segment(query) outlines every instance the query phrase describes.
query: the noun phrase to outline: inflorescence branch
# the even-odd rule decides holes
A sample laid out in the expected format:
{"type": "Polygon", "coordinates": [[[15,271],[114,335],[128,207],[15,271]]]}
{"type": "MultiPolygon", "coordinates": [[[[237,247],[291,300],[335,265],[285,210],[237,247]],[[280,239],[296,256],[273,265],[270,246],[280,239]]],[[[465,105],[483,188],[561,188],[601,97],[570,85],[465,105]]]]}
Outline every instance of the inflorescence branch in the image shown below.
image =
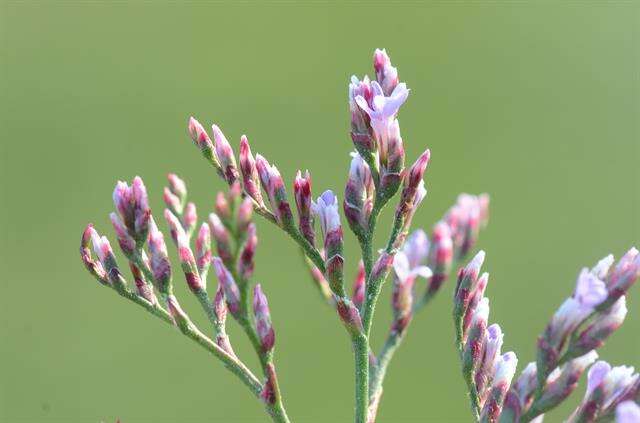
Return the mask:
{"type": "MultiPolygon", "coordinates": [[[[89,224],[83,233],[80,252],[88,271],[100,282],[169,324],[216,356],[262,401],[273,422],[289,422],[279,385],[274,358],[275,335],[268,301],[261,284],[254,282],[254,259],[258,242],[254,213],[282,229],[298,246],[322,298],[335,310],[351,341],[355,365],[355,423],[375,423],[387,370],[415,314],[432,301],[457,264],[464,261],[475,245],[480,231],[488,222],[489,196],[462,194],[427,235],[421,228],[410,233],[413,217],[427,194],[423,178],[432,153],[427,148],[410,167],[405,167],[405,152],[397,114],[410,94],[384,49],[375,51],[373,61],[375,79],[352,77],[349,85],[350,133],[354,145],[342,205],[343,214],[360,247],[362,259],[357,262],[357,274],[350,293],[345,289],[343,228],[338,197],[329,189],[313,200],[311,172],[298,171],[292,183],[296,217],[279,170],[260,154],[253,155],[247,136],[240,137],[238,158],[219,126],[211,125],[211,136],[198,121],[190,117],[187,129],[192,140],[229,188],[217,194],[213,210],[199,227],[196,206],[188,201],[185,181],[170,173],[163,195],[164,215],[188,287],[201,306],[210,323],[210,337],[200,330],[181,307],[173,289],[173,272],[164,237],[152,215],[143,181],[137,176],[131,184],[118,181],[113,196],[116,211],[110,215],[121,251],[128,261],[136,290],[131,290],[118,265],[108,240],[89,224]],[[370,343],[375,307],[389,274],[392,280],[391,299],[393,318],[383,346],[376,356],[370,343]],[[262,381],[240,360],[226,331],[227,313],[241,327],[259,358],[262,381]],[[380,251],[374,244],[379,215],[399,193],[388,239],[380,251]],[[219,283],[212,298],[206,288],[211,265],[219,283]],[[316,239],[316,221],[322,238],[316,239]]],[[[501,353],[503,334],[499,324],[488,325],[489,301],[485,294],[489,274],[479,272],[486,255],[481,251],[457,273],[453,312],[456,343],[475,421],[483,422],[531,422],[564,401],[575,388],[580,377],[597,358],[596,349],[621,325],[626,313],[625,293],[640,275],[640,255],[633,248],[613,267],[612,255],[580,273],[574,294],[562,304],[538,340],[537,362],[530,363],[512,384],[518,360],[513,352],[501,353]]],[[[587,394],[569,420],[576,423],[617,420],[623,423],[640,422],[640,377],[628,366],[615,367],[599,360],[589,369],[587,394]]]]}

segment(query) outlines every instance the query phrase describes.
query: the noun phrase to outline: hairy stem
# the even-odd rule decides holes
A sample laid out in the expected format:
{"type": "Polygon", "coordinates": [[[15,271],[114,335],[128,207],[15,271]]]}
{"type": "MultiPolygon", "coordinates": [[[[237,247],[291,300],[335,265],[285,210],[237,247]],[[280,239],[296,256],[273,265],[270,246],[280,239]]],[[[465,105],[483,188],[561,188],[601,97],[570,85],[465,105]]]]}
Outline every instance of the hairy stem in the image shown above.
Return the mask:
{"type": "Polygon", "coordinates": [[[369,347],[367,338],[364,334],[360,334],[353,337],[353,344],[355,364],[355,423],[367,423],[368,410],[369,406],[369,347]]]}

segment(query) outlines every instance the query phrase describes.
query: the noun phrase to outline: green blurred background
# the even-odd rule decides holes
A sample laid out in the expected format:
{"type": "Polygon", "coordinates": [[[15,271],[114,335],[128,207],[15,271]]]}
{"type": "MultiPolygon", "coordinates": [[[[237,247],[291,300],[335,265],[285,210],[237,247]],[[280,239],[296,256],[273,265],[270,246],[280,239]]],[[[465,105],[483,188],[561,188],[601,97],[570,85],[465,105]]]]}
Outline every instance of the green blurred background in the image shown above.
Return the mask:
{"type": "MultiPolygon", "coordinates": [[[[0,400],[0,420],[7,422],[142,422],[266,421],[261,406],[218,362],[176,332],[96,283],[84,270],[77,253],[81,230],[88,221],[112,236],[108,215],[114,181],[143,175],[158,214],[166,172],[173,171],[185,178],[202,217],[206,215],[221,184],[186,136],[186,120],[191,113],[205,123],[217,122],[235,144],[245,132],[256,149],[276,163],[289,182],[298,168],[312,170],[316,192],[331,187],[341,193],[352,147],[348,136],[347,83],[351,74],[370,73],[373,48],[386,47],[412,93],[400,116],[408,156],[411,161],[428,145],[433,153],[427,180],[429,195],[414,223],[427,228],[451,205],[459,191],[491,193],[492,219],[479,244],[487,253],[493,321],[503,324],[506,348],[516,350],[522,366],[533,358],[535,339],[552,312],[572,290],[577,272],[611,251],[618,256],[639,240],[639,44],[640,10],[636,2],[406,2],[398,5],[261,3],[77,2],[4,1],[0,7],[2,192],[0,400]]],[[[260,221],[257,275],[269,295],[277,334],[277,362],[290,417],[299,422],[350,422],[352,414],[352,361],[348,339],[333,313],[319,299],[292,244],[272,226],[260,221]]],[[[447,422],[471,420],[452,340],[450,283],[432,306],[416,318],[410,334],[389,371],[379,422],[447,422]]],[[[640,366],[640,288],[634,288],[627,322],[600,352],[610,362],[640,366]]],[[[374,341],[378,346],[388,325],[388,290],[384,292],[374,341]]],[[[184,304],[200,322],[205,322],[179,277],[176,282],[184,304]]],[[[230,322],[235,348],[255,367],[247,344],[230,322]]],[[[560,421],[580,397],[579,391],[562,411],[551,414],[547,421],[560,421]]],[[[352,236],[347,236],[348,265],[354,267],[357,250],[352,236]]]]}

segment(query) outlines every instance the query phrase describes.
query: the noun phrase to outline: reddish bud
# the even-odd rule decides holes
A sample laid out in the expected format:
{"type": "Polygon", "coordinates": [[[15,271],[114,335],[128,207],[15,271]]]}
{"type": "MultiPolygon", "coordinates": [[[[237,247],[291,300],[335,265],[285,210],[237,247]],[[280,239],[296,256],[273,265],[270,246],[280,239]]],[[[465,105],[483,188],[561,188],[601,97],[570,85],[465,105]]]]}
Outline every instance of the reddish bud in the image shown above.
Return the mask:
{"type": "Polygon", "coordinates": [[[261,206],[264,207],[264,202],[262,196],[257,168],[256,167],[256,162],[252,154],[247,137],[243,135],[240,142],[240,167],[242,174],[243,183],[245,192],[261,206]]]}
{"type": "Polygon", "coordinates": [[[315,237],[315,233],[311,216],[311,205],[312,201],[311,196],[311,177],[308,171],[305,172],[304,177],[300,171],[298,171],[294,183],[294,195],[298,213],[299,230],[311,245],[314,245],[315,237]]]}
{"type": "Polygon", "coordinates": [[[357,308],[360,309],[364,303],[366,287],[366,278],[364,265],[361,259],[358,266],[358,271],[356,277],[354,281],[352,292],[352,299],[357,308]]]}
{"type": "Polygon", "coordinates": [[[231,184],[236,181],[239,177],[233,150],[228,141],[218,126],[214,124],[212,126],[212,130],[214,137],[216,153],[221,165],[224,176],[228,183],[231,184]]]}
{"type": "Polygon", "coordinates": [[[273,349],[275,341],[275,334],[272,326],[267,299],[262,290],[260,284],[256,284],[254,288],[253,308],[256,324],[256,329],[261,342],[263,352],[267,353],[273,349]]]}

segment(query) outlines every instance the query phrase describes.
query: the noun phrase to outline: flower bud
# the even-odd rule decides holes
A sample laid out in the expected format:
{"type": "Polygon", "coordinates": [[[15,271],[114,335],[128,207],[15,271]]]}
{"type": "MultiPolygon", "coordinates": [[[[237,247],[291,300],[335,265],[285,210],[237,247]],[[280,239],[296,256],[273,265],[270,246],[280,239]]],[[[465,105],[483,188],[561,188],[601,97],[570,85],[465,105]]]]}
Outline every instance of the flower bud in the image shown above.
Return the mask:
{"type": "Polygon", "coordinates": [[[607,338],[622,325],[627,314],[626,299],[623,295],[605,312],[598,313],[591,324],[579,334],[577,338],[568,347],[572,356],[579,356],[602,346],[607,338]]]}
{"type": "Polygon", "coordinates": [[[399,82],[397,69],[391,65],[390,59],[385,49],[375,49],[373,62],[376,75],[376,79],[382,88],[383,94],[389,97],[399,82]]]}
{"type": "Polygon", "coordinates": [[[558,370],[553,372],[547,380],[543,394],[539,401],[544,404],[546,409],[552,408],[558,405],[563,401],[574,391],[578,384],[580,378],[587,368],[597,360],[598,355],[595,351],[591,351],[586,354],[570,361],[564,365],[558,370]]]}
{"type": "Polygon", "coordinates": [[[390,254],[385,251],[383,251],[375,263],[372,269],[370,277],[370,281],[374,282],[384,280],[388,274],[391,268],[394,264],[395,254],[390,254]]]}
{"type": "Polygon", "coordinates": [[[80,253],[82,261],[89,272],[101,283],[105,285],[110,285],[110,283],[105,270],[100,261],[93,260],[89,246],[93,237],[94,237],[95,230],[92,224],[88,224],[84,231],[81,238],[80,253]]]}
{"type": "Polygon", "coordinates": [[[298,213],[298,218],[299,222],[298,226],[300,231],[310,244],[314,246],[315,238],[315,232],[313,227],[313,223],[311,215],[311,204],[312,200],[311,195],[311,175],[307,170],[303,176],[300,170],[298,171],[294,182],[294,195],[298,213]]]}
{"type": "Polygon", "coordinates": [[[409,170],[404,179],[404,183],[400,201],[396,210],[396,219],[401,219],[404,221],[408,221],[423,198],[425,194],[423,182],[422,178],[426,169],[430,156],[430,151],[428,148],[417,160],[409,170]]]}
{"type": "Polygon", "coordinates": [[[232,276],[219,257],[214,257],[213,262],[214,268],[218,279],[223,288],[228,309],[234,317],[238,318],[240,316],[241,308],[240,292],[236,283],[232,276]]]}
{"type": "Polygon", "coordinates": [[[358,271],[356,277],[354,281],[352,292],[352,300],[358,309],[361,309],[365,299],[366,285],[366,278],[364,265],[361,259],[358,266],[358,271]]]}
{"type": "Polygon", "coordinates": [[[185,182],[175,174],[171,173],[167,174],[168,184],[169,182],[168,188],[171,193],[182,202],[184,202],[186,198],[187,194],[187,188],[185,182]]]}
{"type": "Polygon", "coordinates": [[[512,352],[508,352],[499,357],[495,366],[493,381],[491,388],[490,394],[481,412],[481,421],[497,422],[502,410],[503,403],[516,369],[517,363],[517,356],[512,352]]]}
{"type": "Polygon", "coordinates": [[[261,344],[263,353],[268,353],[273,349],[275,341],[275,334],[271,323],[270,312],[267,299],[261,288],[261,284],[257,284],[254,288],[253,307],[256,324],[256,328],[261,344]]]}
{"type": "Polygon", "coordinates": [[[212,128],[215,144],[215,148],[216,154],[220,162],[223,173],[228,183],[231,184],[236,181],[239,177],[233,150],[228,141],[218,126],[214,124],[212,128]]]}
{"type": "Polygon", "coordinates": [[[241,278],[245,280],[249,279],[253,275],[254,269],[254,257],[258,242],[258,238],[256,232],[256,227],[254,223],[251,223],[248,228],[247,233],[246,241],[241,251],[238,266],[238,271],[241,278]]]}
{"type": "Polygon", "coordinates": [[[472,295],[476,287],[480,269],[484,261],[485,255],[484,251],[480,251],[469,263],[466,267],[460,270],[458,276],[458,280],[454,296],[454,318],[456,322],[457,335],[459,340],[462,340],[464,335],[464,318],[468,310],[472,295]]]}
{"type": "Polygon", "coordinates": [[[163,234],[159,231],[155,222],[152,217],[149,224],[150,228],[148,236],[148,242],[150,257],[150,266],[154,279],[154,285],[160,294],[167,295],[171,293],[171,278],[172,278],[170,262],[168,256],[167,249],[163,234]]]}
{"type": "Polygon", "coordinates": [[[464,345],[462,351],[462,360],[463,374],[469,377],[473,377],[481,363],[483,350],[484,350],[486,339],[486,332],[489,313],[489,298],[484,298],[473,311],[470,327],[464,339],[464,345]]]}
{"type": "Polygon", "coordinates": [[[123,224],[127,229],[131,237],[135,239],[137,244],[141,245],[146,239],[151,212],[149,207],[146,189],[141,178],[137,176],[133,180],[131,188],[125,182],[119,181],[116,185],[113,195],[114,204],[123,224]]]}
{"type": "Polygon", "coordinates": [[[389,130],[389,138],[387,144],[380,147],[380,191],[385,198],[391,198],[397,191],[401,183],[401,174],[404,168],[405,154],[398,121],[396,118],[390,125],[389,130]]]}
{"type": "Polygon", "coordinates": [[[503,332],[498,324],[493,324],[487,327],[485,343],[481,361],[476,370],[474,380],[476,385],[476,389],[480,398],[480,404],[482,405],[486,399],[486,388],[491,384],[493,376],[493,370],[497,360],[501,353],[501,349],[503,342],[503,332]]]}
{"type": "Polygon", "coordinates": [[[602,309],[607,306],[614,303],[619,298],[626,293],[629,288],[633,285],[640,276],[640,254],[636,248],[631,248],[619,261],[613,270],[609,274],[607,281],[607,285],[608,295],[606,300],[598,309],[602,309]]]}
{"type": "Polygon", "coordinates": [[[463,324],[463,331],[467,330],[471,321],[473,311],[484,297],[484,293],[487,285],[489,276],[488,273],[483,273],[477,280],[475,283],[469,299],[468,310],[464,317],[463,324]]]}
{"type": "Polygon", "coordinates": [[[209,136],[203,126],[194,118],[190,116],[188,124],[188,131],[190,136],[195,144],[202,150],[203,154],[215,157],[217,162],[217,157],[215,156],[214,147],[212,142],[209,136]]]}
{"type": "Polygon", "coordinates": [[[183,225],[184,229],[189,238],[191,234],[192,234],[196,227],[197,223],[197,213],[195,203],[190,202],[185,205],[183,216],[183,225]]]}
{"type": "Polygon", "coordinates": [[[282,227],[293,227],[293,218],[290,206],[287,200],[286,192],[282,178],[277,168],[269,164],[259,153],[256,157],[256,165],[262,186],[267,193],[277,221],[282,227]]]}
{"type": "Polygon", "coordinates": [[[211,249],[211,232],[207,223],[203,223],[201,226],[196,239],[196,262],[198,271],[206,281],[206,274],[209,268],[212,256],[211,249]]]}
{"type": "Polygon", "coordinates": [[[238,208],[237,215],[237,230],[243,237],[251,223],[253,214],[253,204],[250,198],[246,197],[240,204],[238,208]]]}
{"type": "Polygon", "coordinates": [[[312,210],[319,220],[324,239],[326,270],[327,277],[333,291],[339,296],[344,296],[343,278],[343,259],[342,255],[343,243],[343,237],[338,208],[338,202],[337,198],[332,191],[325,191],[317,200],[317,202],[312,202],[312,210]]]}
{"type": "Polygon", "coordinates": [[[252,154],[247,137],[243,135],[240,142],[240,167],[242,174],[243,184],[245,192],[258,203],[261,207],[265,207],[264,201],[262,197],[259,178],[255,160],[252,154]]]}
{"type": "Polygon", "coordinates": [[[168,209],[172,211],[174,214],[178,215],[182,214],[183,210],[183,204],[180,198],[171,192],[170,188],[165,187],[163,193],[163,200],[168,209]]]}
{"type": "Polygon", "coordinates": [[[90,234],[93,250],[106,273],[106,275],[113,285],[120,274],[112,248],[106,236],[101,236],[91,226],[90,234]]]}
{"type": "Polygon", "coordinates": [[[210,231],[216,243],[218,255],[227,266],[232,266],[233,262],[232,245],[231,247],[230,235],[218,215],[214,213],[210,213],[208,221],[210,231]]]}
{"type": "Polygon", "coordinates": [[[374,199],[374,186],[373,181],[369,167],[358,153],[351,153],[352,158],[349,175],[345,189],[345,196],[343,204],[344,212],[350,227],[357,235],[361,236],[368,232],[369,219],[372,211],[374,199]]]}
{"type": "Polygon", "coordinates": [[[157,299],[154,292],[152,287],[147,283],[142,273],[138,267],[132,262],[130,262],[129,266],[133,276],[135,285],[136,285],[136,290],[139,296],[147,300],[152,304],[157,304],[157,299]]]}
{"type": "Polygon", "coordinates": [[[428,291],[431,294],[437,292],[441,286],[446,280],[450,274],[453,258],[453,245],[450,228],[446,223],[441,221],[437,223],[434,227],[432,235],[432,243],[428,263],[433,272],[428,291]]]}
{"type": "Polygon", "coordinates": [[[369,78],[365,76],[361,82],[357,77],[352,76],[349,86],[349,105],[351,117],[351,137],[357,151],[364,157],[372,160],[377,148],[373,135],[373,131],[370,125],[370,120],[369,116],[357,103],[356,99],[360,96],[369,107],[373,107],[373,93],[369,78]]]}
{"type": "Polygon", "coordinates": [[[537,385],[537,367],[535,362],[529,362],[517,380],[515,381],[511,391],[515,393],[518,398],[522,410],[528,409],[532,402],[537,385]]]}
{"type": "Polygon", "coordinates": [[[363,332],[363,328],[360,314],[354,303],[345,297],[338,297],[337,300],[336,307],[340,318],[347,330],[352,335],[357,335],[363,332]]]}
{"type": "MultiPolygon", "coordinates": [[[[403,334],[411,320],[413,315],[412,311],[413,303],[413,286],[415,281],[415,277],[410,277],[403,279],[396,277],[393,281],[392,299],[391,303],[392,305],[393,317],[392,332],[399,334],[403,334]]],[[[396,257],[396,261],[400,254],[400,253],[396,257]]]]}
{"type": "Polygon", "coordinates": [[[126,228],[118,215],[113,211],[110,215],[110,219],[116,233],[120,247],[124,254],[128,257],[132,256],[136,248],[136,243],[134,239],[130,236],[126,228]]]}

